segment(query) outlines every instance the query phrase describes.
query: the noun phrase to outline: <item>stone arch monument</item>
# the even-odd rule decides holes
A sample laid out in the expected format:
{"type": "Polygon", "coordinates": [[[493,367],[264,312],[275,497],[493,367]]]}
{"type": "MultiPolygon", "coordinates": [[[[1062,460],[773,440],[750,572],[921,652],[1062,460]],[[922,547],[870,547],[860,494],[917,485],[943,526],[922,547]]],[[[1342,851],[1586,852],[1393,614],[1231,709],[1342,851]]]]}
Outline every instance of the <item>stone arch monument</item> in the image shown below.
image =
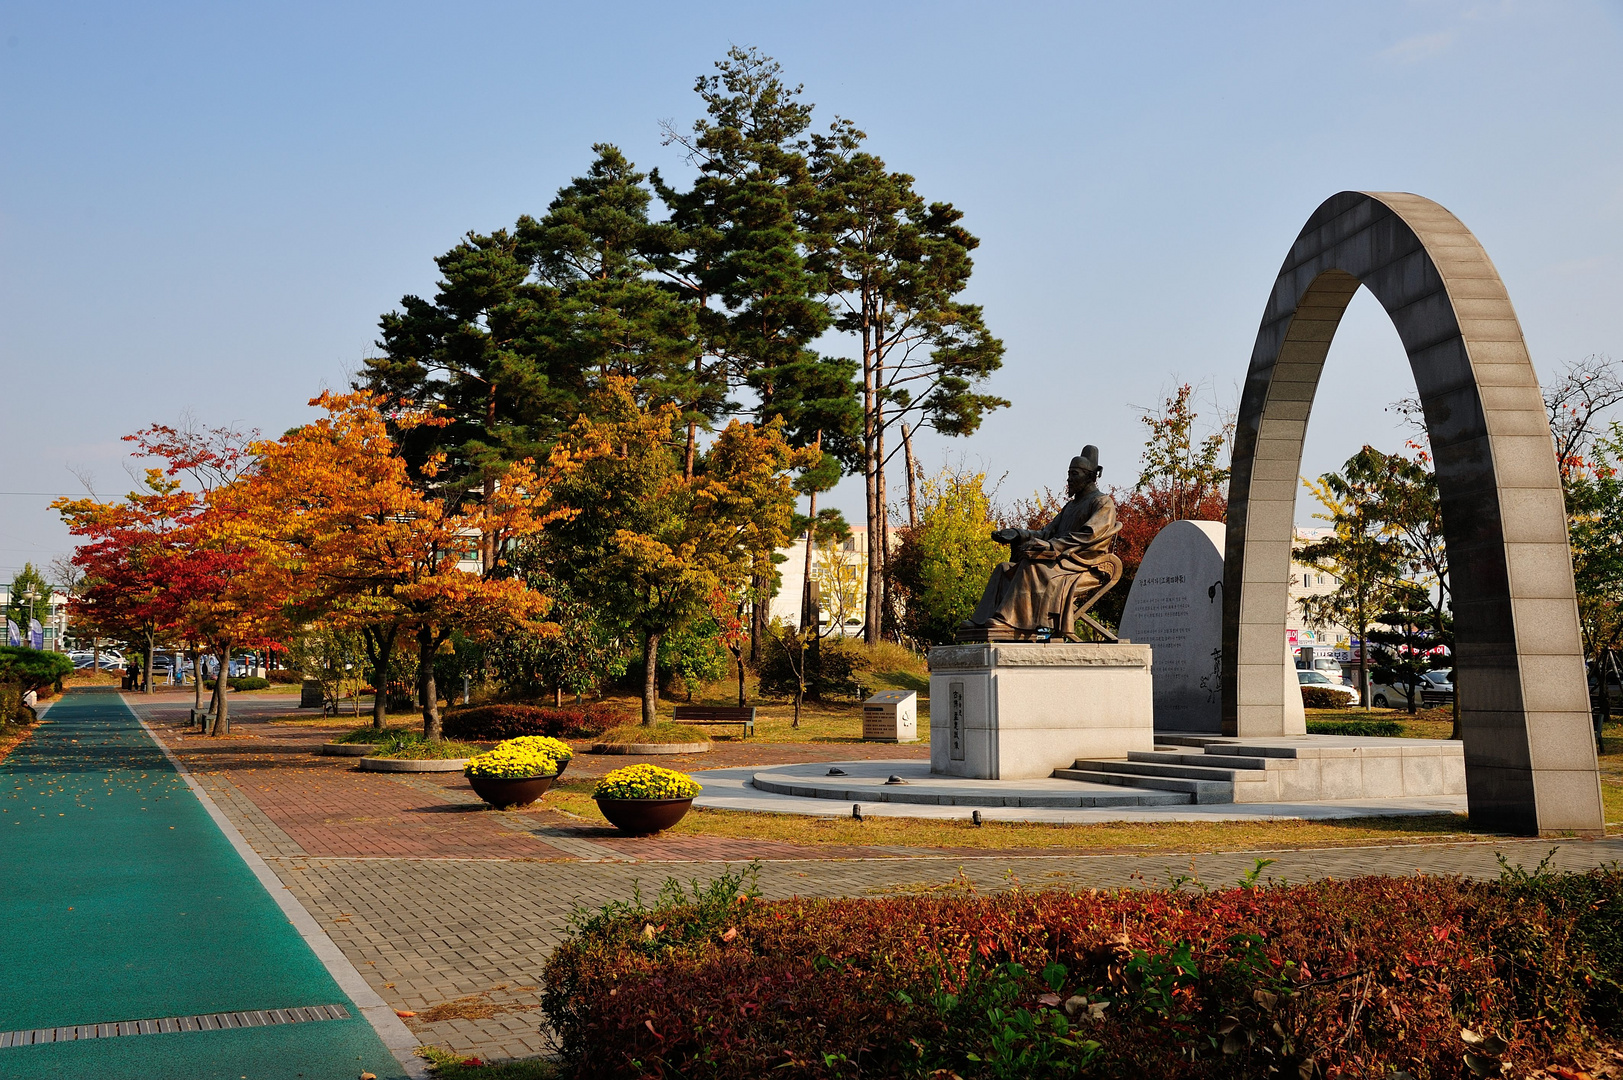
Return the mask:
{"type": "Polygon", "coordinates": [[[1345,309],[1360,286],[1368,288],[1392,318],[1411,363],[1435,459],[1454,598],[1456,686],[1459,690],[1470,816],[1474,827],[1523,833],[1603,833],[1604,821],[1560,479],[1540,388],[1504,285],[1476,237],[1444,207],[1414,194],[1342,192],[1325,201],[1308,220],[1283,263],[1263,316],[1242,394],[1230,482],[1223,598],[1224,734],[1252,737],[1283,734],[1283,689],[1279,675],[1301,448],[1322,365],[1345,309]]]}

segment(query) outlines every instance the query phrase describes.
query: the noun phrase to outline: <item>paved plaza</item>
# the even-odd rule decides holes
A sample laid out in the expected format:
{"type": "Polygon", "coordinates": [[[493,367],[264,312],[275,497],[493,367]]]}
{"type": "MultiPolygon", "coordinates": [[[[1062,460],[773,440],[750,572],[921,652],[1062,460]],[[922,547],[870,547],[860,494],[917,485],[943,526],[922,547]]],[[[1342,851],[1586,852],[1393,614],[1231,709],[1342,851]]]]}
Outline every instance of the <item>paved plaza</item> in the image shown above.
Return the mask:
{"type": "MultiPolygon", "coordinates": [[[[1255,865],[1256,854],[1077,855],[795,844],[714,837],[626,838],[554,810],[495,813],[474,798],[460,774],[396,776],[355,772],[353,759],[322,758],[314,749],[348,720],[328,728],[266,724],[254,718],[290,712],[290,698],[244,696],[232,702],[239,734],[222,740],[187,734],[187,698],[129,695],[123,698],[196,781],[199,790],[295,900],[390,1011],[406,1012],[413,1039],[489,1060],[544,1054],[537,994],[541,970],[576,907],[653,894],[667,878],[703,881],[760,859],[759,885],[767,897],[876,895],[924,890],[965,879],[979,889],[1155,885],[1191,871],[1212,886],[1232,883],[1255,865]]],[[[1267,876],[1295,881],[1376,873],[1498,875],[1497,853],[1531,866],[1556,846],[1556,866],[1579,871],[1623,858],[1623,837],[1597,841],[1497,841],[1268,852],[1267,876]]],[[[850,760],[863,748],[837,744],[811,750],[756,744],[719,749],[711,759],[735,769],[800,760],[850,760]]],[[[591,775],[627,762],[583,757],[570,765],[571,774],[591,775]]],[[[897,747],[874,747],[870,757],[897,757],[897,747]]],[[[709,762],[697,758],[680,766],[699,769],[709,762]]]]}

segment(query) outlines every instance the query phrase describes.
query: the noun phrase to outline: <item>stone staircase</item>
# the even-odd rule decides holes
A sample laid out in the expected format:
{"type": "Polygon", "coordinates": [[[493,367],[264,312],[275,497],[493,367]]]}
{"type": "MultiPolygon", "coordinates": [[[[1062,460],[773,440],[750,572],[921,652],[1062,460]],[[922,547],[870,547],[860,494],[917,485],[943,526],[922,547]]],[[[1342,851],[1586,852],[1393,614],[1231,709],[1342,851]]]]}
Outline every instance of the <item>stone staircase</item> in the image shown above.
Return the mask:
{"type": "Polygon", "coordinates": [[[1196,804],[1304,802],[1464,794],[1463,748],[1460,743],[1441,740],[1300,736],[1261,740],[1157,734],[1155,750],[1130,752],[1125,759],[1082,759],[1052,774],[1057,778],[1187,794],[1196,804]]]}

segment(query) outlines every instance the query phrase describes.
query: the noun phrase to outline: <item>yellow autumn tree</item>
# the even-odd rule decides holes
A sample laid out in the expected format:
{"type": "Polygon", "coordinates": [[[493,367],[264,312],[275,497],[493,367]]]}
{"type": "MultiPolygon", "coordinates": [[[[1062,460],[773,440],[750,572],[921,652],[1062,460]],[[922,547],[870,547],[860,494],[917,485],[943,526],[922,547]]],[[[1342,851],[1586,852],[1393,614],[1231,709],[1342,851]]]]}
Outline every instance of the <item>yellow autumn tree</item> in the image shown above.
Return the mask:
{"type": "Polygon", "coordinates": [[[560,444],[570,466],[554,488],[553,520],[540,539],[549,567],[577,594],[641,637],[644,672],[642,723],[655,724],[657,699],[656,662],[661,638],[710,613],[715,595],[737,592],[753,577],[773,576],[773,551],[790,540],[794,500],[791,471],[813,463],[815,451],[790,448],[776,422],[761,426],[733,422],[720,432],[691,475],[685,475],[681,415],[675,408],[649,410],[638,406],[631,379],[611,379],[588,401],[588,413],[580,417],[560,444]]]}

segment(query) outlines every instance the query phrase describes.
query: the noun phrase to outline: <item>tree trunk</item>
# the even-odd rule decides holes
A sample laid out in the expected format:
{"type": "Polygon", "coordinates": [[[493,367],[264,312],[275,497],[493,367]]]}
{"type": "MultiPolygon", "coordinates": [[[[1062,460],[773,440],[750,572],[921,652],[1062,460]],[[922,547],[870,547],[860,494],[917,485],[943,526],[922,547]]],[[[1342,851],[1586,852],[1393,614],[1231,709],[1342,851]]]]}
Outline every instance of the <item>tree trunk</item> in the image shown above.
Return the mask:
{"type": "Polygon", "coordinates": [[[911,425],[904,423],[902,429],[904,456],[907,478],[907,497],[909,530],[916,529],[918,525],[916,491],[916,467],[911,444],[911,425]]]}
{"type": "Polygon", "coordinates": [[[562,699],[563,689],[561,684],[555,684],[554,703],[555,708],[562,708],[562,699]]]}
{"type": "Polygon", "coordinates": [[[398,630],[395,626],[386,631],[380,627],[363,628],[363,639],[373,665],[374,702],[372,708],[372,728],[380,731],[386,728],[388,681],[394,647],[398,630]]]}
{"type": "Polygon", "coordinates": [[[100,670],[99,662],[100,658],[100,641],[99,637],[93,637],[93,646],[92,650],[93,654],[92,673],[99,676],[100,670]]]}
{"type": "Polygon", "coordinates": [[[190,650],[193,664],[194,686],[194,709],[201,710],[203,706],[202,695],[202,680],[201,649],[194,645],[190,650]]]}
{"type": "Polygon", "coordinates": [[[641,722],[643,726],[654,726],[657,722],[657,708],[658,688],[656,670],[658,645],[661,637],[660,633],[648,632],[645,636],[643,655],[645,669],[642,699],[642,713],[641,722]]]}
{"type": "Polygon", "coordinates": [[[764,576],[751,576],[751,589],[755,600],[752,606],[751,619],[751,660],[759,662],[760,650],[767,639],[770,626],[770,579],[764,576]]]}
{"type": "Polygon", "coordinates": [[[150,633],[147,636],[147,647],[144,668],[144,693],[150,695],[154,693],[153,680],[154,667],[155,635],[150,633]]]}
{"type": "Polygon", "coordinates": [[[735,653],[735,660],[737,675],[738,697],[738,706],[742,708],[746,706],[745,675],[745,668],[741,653],[735,653]]]}
{"type": "Polygon", "coordinates": [[[867,519],[866,551],[867,557],[865,602],[864,607],[864,640],[870,644],[877,643],[881,610],[881,591],[878,520],[880,516],[877,499],[878,487],[877,476],[871,451],[865,451],[865,515],[867,519]]]}
{"type": "Polygon", "coordinates": [[[1359,669],[1360,698],[1363,709],[1366,713],[1369,709],[1368,666],[1367,627],[1361,609],[1358,616],[1359,628],[1359,669]]]}
{"type": "Polygon", "coordinates": [[[224,642],[220,652],[220,668],[216,675],[216,699],[217,703],[216,720],[213,732],[215,736],[224,736],[230,734],[229,704],[229,678],[230,642],[224,642]]]}
{"type": "Polygon", "coordinates": [[[864,318],[861,330],[864,376],[863,466],[865,495],[865,522],[867,530],[867,564],[864,609],[864,640],[870,644],[877,643],[881,611],[881,583],[878,553],[878,523],[881,510],[878,504],[877,442],[878,428],[878,368],[874,333],[869,310],[873,300],[865,288],[862,303],[864,310],[864,318]]]}
{"type": "Polygon", "coordinates": [[[424,738],[430,741],[439,741],[442,737],[442,720],[438,705],[438,692],[432,663],[441,639],[430,628],[425,626],[418,629],[419,659],[419,691],[422,709],[424,738]]]}
{"type": "Polygon", "coordinates": [[[217,716],[221,692],[221,683],[216,677],[214,689],[211,692],[207,712],[217,716]]]}

